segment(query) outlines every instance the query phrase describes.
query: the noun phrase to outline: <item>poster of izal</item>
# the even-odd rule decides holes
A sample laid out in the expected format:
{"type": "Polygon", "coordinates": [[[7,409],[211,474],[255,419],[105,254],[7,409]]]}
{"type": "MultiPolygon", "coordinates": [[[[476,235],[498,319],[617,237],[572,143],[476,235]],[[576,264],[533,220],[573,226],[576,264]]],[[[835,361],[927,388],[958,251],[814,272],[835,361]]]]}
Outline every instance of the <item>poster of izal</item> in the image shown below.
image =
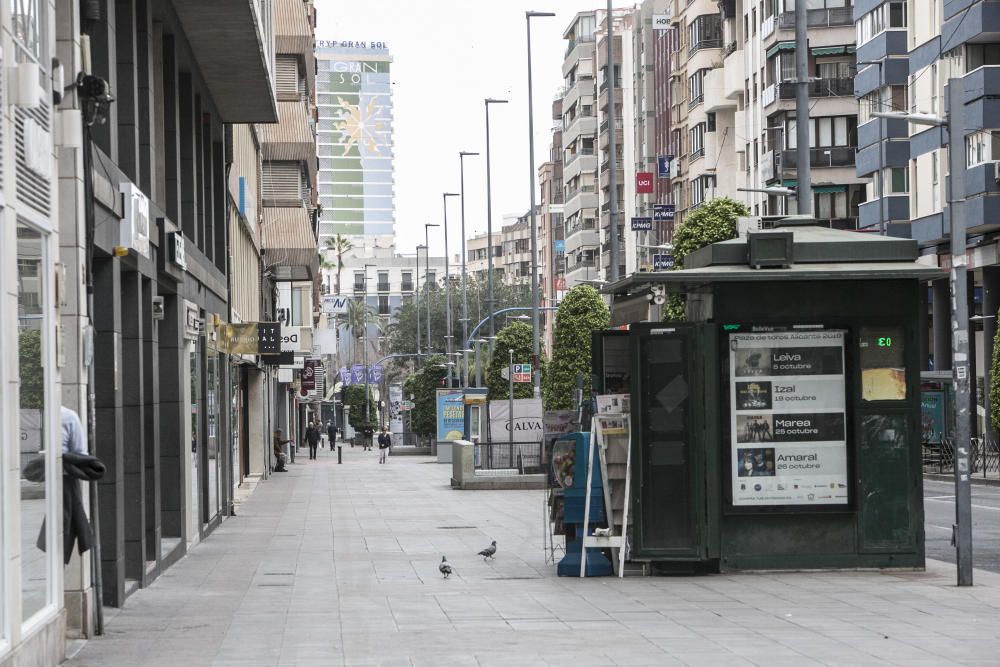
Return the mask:
{"type": "Polygon", "coordinates": [[[730,383],[732,470],[732,498],[734,506],[843,505],[848,503],[848,483],[846,445],[846,389],[844,371],[844,332],[832,330],[730,334],[730,383]]]}
{"type": "Polygon", "coordinates": [[[403,397],[403,392],[402,385],[396,384],[391,384],[388,389],[389,405],[389,418],[390,432],[393,434],[403,434],[403,422],[401,409],[403,397]]]}

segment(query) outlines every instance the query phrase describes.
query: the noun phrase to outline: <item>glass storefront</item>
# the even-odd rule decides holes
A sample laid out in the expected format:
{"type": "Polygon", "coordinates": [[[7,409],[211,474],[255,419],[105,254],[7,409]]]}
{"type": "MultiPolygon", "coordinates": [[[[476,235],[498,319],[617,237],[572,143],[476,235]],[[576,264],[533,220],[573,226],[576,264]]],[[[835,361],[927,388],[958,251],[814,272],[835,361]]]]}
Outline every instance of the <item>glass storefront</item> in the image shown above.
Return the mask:
{"type": "Polygon", "coordinates": [[[199,459],[201,451],[201,396],[201,357],[203,346],[203,340],[200,336],[192,346],[190,353],[191,446],[191,514],[198,519],[192,523],[196,526],[200,525],[202,516],[200,499],[201,495],[201,478],[199,474],[199,459]]]}
{"type": "Polygon", "coordinates": [[[53,542],[52,521],[47,521],[51,492],[51,483],[46,484],[46,471],[54,454],[55,435],[47,428],[54,405],[48,405],[52,398],[45,396],[52,383],[51,370],[46,363],[48,345],[52,344],[45,313],[50,306],[47,302],[45,235],[20,221],[17,226],[18,344],[20,448],[19,454],[20,482],[20,530],[22,622],[26,622],[52,602],[53,550],[44,548],[53,542]]]}

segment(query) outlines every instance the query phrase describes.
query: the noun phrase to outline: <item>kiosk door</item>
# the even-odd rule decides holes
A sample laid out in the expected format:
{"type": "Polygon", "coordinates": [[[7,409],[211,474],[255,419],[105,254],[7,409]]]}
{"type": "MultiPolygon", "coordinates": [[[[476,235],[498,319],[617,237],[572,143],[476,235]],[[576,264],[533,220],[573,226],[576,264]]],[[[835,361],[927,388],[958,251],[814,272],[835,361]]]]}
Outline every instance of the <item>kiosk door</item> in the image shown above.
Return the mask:
{"type": "Polygon", "coordinates": [[[705,329],[693,325],[643,324],[631,328],[632,358],[633,458],[639,464],[633,466],[636,505],[634,558],[654,560],[698,561],[707,558],[705,511],[704,388],[700,358],[708,352],[699,339],[705,329]]]}

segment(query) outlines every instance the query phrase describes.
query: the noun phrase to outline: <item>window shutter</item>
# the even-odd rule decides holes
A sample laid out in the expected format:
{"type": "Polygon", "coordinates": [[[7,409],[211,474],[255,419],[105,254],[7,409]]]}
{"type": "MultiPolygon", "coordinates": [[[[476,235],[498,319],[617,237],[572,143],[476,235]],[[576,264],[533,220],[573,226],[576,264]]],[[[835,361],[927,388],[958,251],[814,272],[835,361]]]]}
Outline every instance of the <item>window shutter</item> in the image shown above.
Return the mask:
{"type": "Polygon", "coordinates": [[[272,207],[302,207],[301,170],[299,163],[293,162],[265,162],[262,171],[262,196],[264,205],[272,207]]]}
{"type": "Polygon", "coordinates": [[[276,93],[279,101],[295,101],[300,99],[299,90],[298,58],[294,55],[284,54],[278,54],[275,61],[276,83],[276,93]]]}

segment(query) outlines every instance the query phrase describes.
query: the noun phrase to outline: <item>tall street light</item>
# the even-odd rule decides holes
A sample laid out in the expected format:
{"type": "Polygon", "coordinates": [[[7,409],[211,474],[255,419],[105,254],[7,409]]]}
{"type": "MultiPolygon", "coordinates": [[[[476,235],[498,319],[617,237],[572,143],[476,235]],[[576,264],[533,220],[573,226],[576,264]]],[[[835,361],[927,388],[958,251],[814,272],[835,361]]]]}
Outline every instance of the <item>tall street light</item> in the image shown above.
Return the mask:
{"type": "Polygon", "coordinates": [[[555,13],[547,12],[525,11],[527,38],[527,59],[528,71],[527,75],[528,97],[530,210],[531,267],[532,311],[532,361],[534,397],[539,399],[541,395],[540,377],[539,297],[538,274],[538,258],[536,216],[536,181],[533,124],[533,107],[530,27],[532,17],[554,17],[555,13]]]}
{"type": "Polygon", "coordinates": [[[365,377],[365,413],[364,417],[365,423],[368,423],[370,413],[369,394],[369,381],[370,373],[368,367],[368,292],[367,288],[368,274],[369,267],[376,267],[376,264],[364,264],[364,291],[363,314],[364,321],[363,338],[363,358],[365,377]]]}
{"type": "Polygon", "coordinates": [[[952,264],[950,274],[952,309],[952,344],[954,407],[954,473],[956,516],[953,541],[956,548],[957,582],[958,586],[972,586],[973,579],[970,462],[971,399],[970,392],[968,292],[966,259],[967,249],[966,221],[964,217],[964,203],[966,164],[965,143],[964,80],[951,77],[947,83],[949,112],[945,118],[925,114],[900,112],[876,112],[871,115],[878,118],[901,119],[919,125],[942,126],[947,129],[949,156],[948,186],[951,227],[950,237],[952,264]]]}
{"type": "MultiPolygon", "coordinates": [[[[477,152],[460,151],[460,196],[461,218],[461,259],[462,273],[461,278],[462,300],[462,341],[468,341],[468,306],[466,282],[466,242],[465,219],[464,190],[464,158],[468,156],[479,156],[477,152]]],[[[461,383],[463,387],[467,384],[468,368],[468,355],[463,352],[461,383]]]]}
{"type": "MultiPolygon", "coordinates": [[[[446,349],[449,361],[450,363],[453,355],[453,345],[452,324],[450,302],[450,283],[449,260],[448,235],[447,208],[447,199],[450,197],[460,196],[456,193],[452,193],[447,192],[442,193],[443,209],[444,240],[445,266],[445,297],[446,319],[446,349]]],[[[447,372],[447,387],[452,389],[452,373],[453,365],[449,365],[447,372]]]]}
{"type": "Polygon", "coordinates": [[[430,254],[429,253],[429,228],[434,227],[438,227],[441,225],[434,223],[425,223],[425,244],[426,248],[425,253],[425,288],[428,292],[426,296],[427,322],[427,341],[425,349],[429,354],[431,350],[431,313],[430,302],[431,302],[429,281],[428,279],[430,274],[429,267],[430,254]]]}
{"type": "Polygon", "coordinates": [[[419,362],[421,351],[421,334],[420,311],[420,282],[419,259],[419,252],[422,247],[425,251],[425,257],[427,254],[427,250],[426,246],[416,245],[416,256],[415,297],[416,323],[416,345],[417,361],[419,362]]]}
{"type": "Polygon", "coordinates": [[[606,18],[607,22],[607,66],[605,80],[608,90],[608,108],[607,113],[609,132],[608,156],[609,162],[609,212],[610,268],[608,278],[610,282],[615,282],[619,279],[620,251],[618,236],[617,193],[617,130],[615,116],[615,84],[613,40],[614,36],[612,0],[607,0],[606,18]]]}
{"type": "MultiPolygon", "coordinates": [[[[489,108],[491,104],[506,104],[509,100],[490,98],[485,98],[486,124],[486,156],[487,220],[488,268],[487,272],[488,292],[487,310],[490,314],[495,310],[494,289],[493,253],[492,236],[491,184],[490,147],[490,133],[489,108]]],[[[495,336],[495,328],[491,318],[490,323],[490,335],[495,336]]]]}

